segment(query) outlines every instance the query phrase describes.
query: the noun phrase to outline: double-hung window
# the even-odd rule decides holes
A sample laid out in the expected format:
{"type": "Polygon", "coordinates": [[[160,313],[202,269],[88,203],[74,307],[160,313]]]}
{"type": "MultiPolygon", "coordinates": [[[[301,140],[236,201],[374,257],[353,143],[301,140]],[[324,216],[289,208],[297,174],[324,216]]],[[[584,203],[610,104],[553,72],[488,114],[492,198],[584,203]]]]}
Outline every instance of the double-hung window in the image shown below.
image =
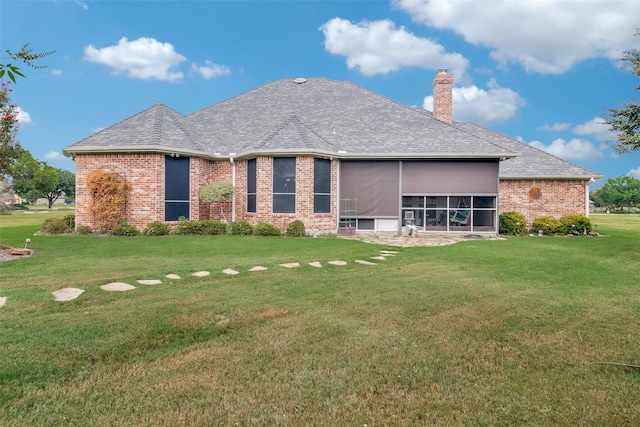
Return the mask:
{"type": "Polygon", "coordinates": [[[314,213],[318,214],[323,213],[331,213],[331,161],[327,159],[314,158],[314,213]]]}
{"type": "Polygon", "coordinates": [[[296,157],[275,157],[273,160],[273,213],[295,213],[296,191],[296,157]]]}
{"type": "Polygon", "coordinates": [[[247,161],[247,212],[252,213],[257,213],[256,198],[256,159],[251,159],[247,161]]]}
{"type": "Polygon", "coordinates": [[[181,216],[189,220],[190,206],[190,161],[188,157],[179,157],[165,156],[165,221],[177,221],[181,216]]]}

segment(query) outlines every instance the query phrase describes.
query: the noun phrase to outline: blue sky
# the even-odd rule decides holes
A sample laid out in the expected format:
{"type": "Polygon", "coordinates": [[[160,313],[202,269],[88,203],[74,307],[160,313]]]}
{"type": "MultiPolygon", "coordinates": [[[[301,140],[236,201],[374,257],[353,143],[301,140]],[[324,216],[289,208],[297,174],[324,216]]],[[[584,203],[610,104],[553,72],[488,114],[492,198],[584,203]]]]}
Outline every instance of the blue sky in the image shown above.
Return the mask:
{"type": "Polygon", "coordinates": [[[61,155],[63,148],[159,102],[187,114],[280,78],[313,77],[348,80],[408,106],[431,108],[431,84],[437,69],[448,68],[454,75],[454,120],[479,123],[606,176],[592,186],[599,187],[607,178],[628,174],[640,178],[640,152],[616,155],[606,141],[612,137],[601,121],[609,107],[617,107],[639,94],[634,90],[640,82],[615,61],[625,49],[640,48],[640,36],[633,36],[640,25],[640,2],[636,0],[515,0],[263,1],[95,1],[87,0],[21,1],[3,0],[0,4],[0,50],[18,51],[27,41],[36,52],[57,51],[39,62],[48,67],[40,70],[23,68],[28,77],[13,85],[12,99],[21,109],[18,140],[37,158],[53,166],[75,171],[74,163],[61,155]]]}

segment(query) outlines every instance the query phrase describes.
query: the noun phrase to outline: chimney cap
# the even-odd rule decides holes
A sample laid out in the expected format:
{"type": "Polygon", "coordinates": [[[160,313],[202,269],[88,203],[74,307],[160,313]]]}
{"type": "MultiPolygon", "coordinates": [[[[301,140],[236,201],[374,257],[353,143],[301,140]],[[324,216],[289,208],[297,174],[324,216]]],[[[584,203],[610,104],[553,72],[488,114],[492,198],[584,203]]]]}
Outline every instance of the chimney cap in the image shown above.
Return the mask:
{"type": "Polygon", "coordinates": [[[448,73],[448,69],[446,68],[439,68],[437,72],[437,74],[446,74],[448,73]]]}

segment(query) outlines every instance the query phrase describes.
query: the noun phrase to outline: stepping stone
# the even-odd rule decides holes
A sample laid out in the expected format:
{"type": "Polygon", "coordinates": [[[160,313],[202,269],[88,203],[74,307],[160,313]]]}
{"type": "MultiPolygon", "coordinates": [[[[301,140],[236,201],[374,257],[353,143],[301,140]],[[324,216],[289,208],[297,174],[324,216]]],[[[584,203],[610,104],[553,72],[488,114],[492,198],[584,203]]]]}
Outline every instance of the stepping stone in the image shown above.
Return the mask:
{"type": "Polygon", "coordinates": [[[267,267],[261,266],[255,266],[248,270],[251,272],[258,271],[263,271],[267,270],[267,267]]]}
{"type": "Polygon", "coordinates": [[[149,280],[138,280],[136,281],[140,284],[147,285],[157,285],[162,284],[161,280],[153,279],[149,280]]]}
{"type": "Polygon", "coordinates": [[[84,290],[76,288],[63,288],[53,292],[52,293],[55,298],[55,301],[69,301],[75,299],[82,294],[84,290]]]}
{"type": "Polygon", "coordinates": [[[192,276],[199,277],[205,277],[210,275],[210,272],[208,271],[201,271],[193,273],[192,272],[192,276]]]}
{"type": "Polygon", "coordinates": [[[0,307],[4,306],[6,304],[8,297],[0,297],[0,307]]]}
{"type": "Polygon", "coordinates": [[[176,280],[182,278],[179,275],[175,274],[170,273],[172,274],[167,274],[165,277],[172,280],[176,280]]]}
{"type": "Polygon", "coordinates": [[[386,259],[386,257],[384,256],[375,256],[371,257],[371,259],[380,260],[385,261],[386,259]]]}
{"type": "Polygon", "coordinates": [[[339,260],[335,260],[333,261],[329,261],[329,265],[330,264],[338,266],[343,266],[347,264],[347,262],[339,260]]]}
{"type": "Polygon", "coordinates": [[[367,265],[378,265],[375,263],[364,260],[355,260],[355,262],[360,264],[367,265]]]}
{"type": "Polygon", "coordinates": [[[239,274],[239,272],[235,270],[229,268],[222,271],[224,274],[231,275],[235,275],[239,274]]]}
{"type": "Polygon", "coordinates": [[[385,254],[385,256],[392,256],[400,253],[396,251],[382,250],[380,250],[381,255],[382,254],[385,254]]]}
{"type": "Polygon", "coordinates": [[[136,287],[122,282],[113,282],[100,286],[101,289],[112,292],[115,291],[119,292],[123,291],[127,291],[131,290],[136,289],[136,287]]]}
{"type": "Polygon", "coordinates": [[[317,262],[310,262],[308,263],[309,265],[317,268],[321,268],[322,266],[320,262],[316,261],[317,262]]]}
{"type": "Polygon", "coordinates": [[[290,268],[296,268],[300,267],[300,264],[297,262],[294,262],[290,263],[280,264],[281,267],[290,268]]]}

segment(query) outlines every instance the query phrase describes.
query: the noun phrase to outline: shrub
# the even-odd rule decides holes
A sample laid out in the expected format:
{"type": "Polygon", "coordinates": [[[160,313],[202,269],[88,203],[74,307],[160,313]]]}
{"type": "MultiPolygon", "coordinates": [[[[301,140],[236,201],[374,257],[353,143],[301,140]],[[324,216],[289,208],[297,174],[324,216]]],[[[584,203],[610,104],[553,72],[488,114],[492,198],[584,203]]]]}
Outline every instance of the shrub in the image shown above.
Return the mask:
{"type": "Polygon", "coordinates": [[[226,234],[227,230],[227,226],[224,222],[217,220],[204,220],[200,222],[199,226],[201,234],[208,235],[222,235],[226,234]]]}
{"type": "Polygon", "coordinates": [[[230,228],[232,236],[233,235],[249,235],[253,234],[253,227],[252,225],[245,221],[239,221],[241,222],[236,222],[232,223],[230,228]]]}
{"type": "Polygon", "coordinates": [[[286,229],[286,236],[289,237],[304,237],[306,236],[305,227],[304,223],[300,220],[295,220],[288,224],[288,225],[286,229]]]}
{"type": "Polygon", "coordinates": [[[141,233],[137,228],[129,224],[127,220],[121,220],[118,225],[111,230],[111,235],[118,236],[137,236],[141,233]]]}
{"type": "Polygon", "coordinates": [[[563,232],[563,225],[559,219],[553,217],[547,216],[543,216],[534,220],[532,226],[532,231],[537,233],[540,229],[544,235],[551,235],[563,232]]]}
{"type": "Polygon", "coordinates": [[[586,230],[587,233],[592,231],[592,227],[591,220],[583,214],[570,214],[560,218],[560,221],[563,225],[563,232],[566,234],[571,234],[574,230],[581,234],[586,230]]]}
{"type": "Polygon", "coordinates": [[[83,226],[85,225],[76,227],[76,233],[82,235],[88,235],[93,234],[93,230],[88,226],[83,226]]]}
{"type": "Polygon", "coordinates": [[[175,232],[176,235],[198,235],[202,234],[202,227],[199,221],[191,220],[183,220],[179,221],[176,227],[175,232]]]}
{"type": "Polygon", "coordinates": [[[520,213],[513,211],[501,213],[499,219],[499,233],[502,234],[516,235],[521,234],[526,232],[526,220],[524,216],[520,213]]]}
{"type": "Polygon", "coordinates": [[[69,214],[67,215],[66,215],[62,218],[63,220],[71,230],[75,228],[75,214],[69,214]]]}
{"type": "Polygon", "coordinates": [[[254,234],[258,236],[281,236],[282,234],[281,230],[272,224],[266,223],[259,221],[254,230],[254,234]]]}
{"type": "Polygon", "coordinates": [[[167,225],[160,221],[155,221],[148,224],[146,228],[144,229],[142,234],[145,236],[162,236],[170,234],[170,229],[167,225]]]}
{"type": "Polygon", "coordinates": [[[41,231],[46,234],[51,234],[53,235],[69,233],[71,229],[63,219],[57,218],[49,218],[44,221],[41,227],[41,231]]]}

